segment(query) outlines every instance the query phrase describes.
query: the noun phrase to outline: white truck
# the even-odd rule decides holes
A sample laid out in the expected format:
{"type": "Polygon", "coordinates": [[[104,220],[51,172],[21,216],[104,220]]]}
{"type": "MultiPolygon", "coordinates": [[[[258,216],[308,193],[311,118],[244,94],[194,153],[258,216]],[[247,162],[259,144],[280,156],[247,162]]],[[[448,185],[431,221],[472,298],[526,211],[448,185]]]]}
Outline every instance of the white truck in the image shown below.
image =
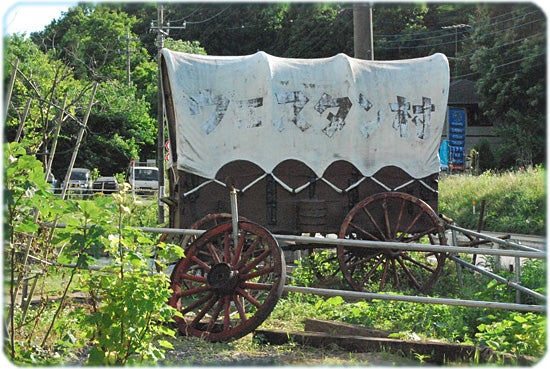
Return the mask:
{"type": "Polygon", "coordinates": [[[156,193],[159,188],[159,172],[158,167],[154,166],[154,163],[147,162],[146,164],[137,163],[132,161],[129,167],[126,178],[132,189],[137,194],[146,194],[151,195],[156,193]]]}

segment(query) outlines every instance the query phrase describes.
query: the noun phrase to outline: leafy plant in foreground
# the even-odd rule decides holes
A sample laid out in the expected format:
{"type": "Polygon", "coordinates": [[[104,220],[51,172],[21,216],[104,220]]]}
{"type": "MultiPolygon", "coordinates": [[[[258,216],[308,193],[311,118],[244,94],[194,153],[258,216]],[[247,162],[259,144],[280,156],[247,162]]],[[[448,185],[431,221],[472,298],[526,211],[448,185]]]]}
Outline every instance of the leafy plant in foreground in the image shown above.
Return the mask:
{"type": "Polygon", "coordinates": [[[501,352],[518,353],[538,357],[545,352],[546,346],[546,319],[544,316],[532,313],[524,313],[524,314],[513,312],[505,319],[494,319],[494,316],[489,316],[487,320],[490,322],[478,326],[479,333],[475,334],[480,343],[501,352]]]}
{"type": "Polygon", "coordinates": [[[57,359],[51,353],[52,345],[48,338],[49,332],[41,338],[41,330],[36,327],[52,326],[58,317],[61,305],[53,317],[45,315],[47,308],[43,304],[33,309],[30,305],[33,292],[39,281],[43,282],[44,278],[50,272],[46,263],[40,263],[35,261],[46,260],[54,252],[51,240],[53,230],[41,225],[54,221],[66,208],[66,204],[58,201],[50,191],[50,186],[46,181],[41,162],[28,153],[24,145],[12,141],[3,145],[4,195],[4,252],[7,257],[4,268],[7,278],[8,298],[4,307],[4,349],[8,357],[16,363],[33,363],[42,362],[55,363],[57,359]],[[27,283],[32,286],[26,292],[27,283]]]}
{"type": "Polygon", "coordinates": [[[88,365],[121,365],[154,362],[164,358],[165,349],[171,349],[172,345],[164,337],[173,337],[176,331],[168,326],[177,311],[167,304],[170,292],[167,274],[152,272],[150,257],[138,251],[144,245],[152,246],[146,249],[153,249],[151,238],[145,236],[135,228],[124,226],[124,219],[130,212],[126,189],[112,196],[119,212],[114,218],[116,222],[105,246],[105,250],[111,258],[110,264],[102,268],[100,272],[91,274],[85,286],[92,297],[92,315],[84,321],[91,327],[92,341],[94,345],[90,353],[88,365]]]}

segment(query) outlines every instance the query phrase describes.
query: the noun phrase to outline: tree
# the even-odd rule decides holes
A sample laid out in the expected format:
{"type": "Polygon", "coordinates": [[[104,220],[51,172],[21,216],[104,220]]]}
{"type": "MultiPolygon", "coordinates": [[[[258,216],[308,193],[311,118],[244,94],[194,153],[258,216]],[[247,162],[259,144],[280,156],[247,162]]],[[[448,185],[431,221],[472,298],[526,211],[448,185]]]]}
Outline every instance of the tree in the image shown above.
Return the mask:
{"type": "Polygon", "coordinates": [[[29,153],[33,153],[46,164],[48,157],[58,125],[61,124],[62,128],[77,129],[79,121],[87,104],[91,85],[85,81],[81,81],[74,79],[71,69],[55,58],[52,53],[42,53],[31,40],[18,35],[4,38],[5,52],[5,60],[4,81],[8,80],[17,66],[14,87],[8,107],[8,113],[4,129],[4,138],[6,142],[18,139],[18,131],[21,132],[19,139],[26,146],[29,153]]]}
{"type": "Polygon", "coordinates": [[[276,3],[214,3],[166,3],[164,10],[165,20],[172,25],[186,28],[170,30],[169,36],[174,39],[180,39],[190,41],[199,41],[209,55],[243,55],[252,54],[260,50],[271,53],[276,40],[281,29],[281,19],[288,5],[276,3]]]}
{"type": "Polygon", "coordinates": [[[283,19],[281,34],[276,45],[276,52],[284,57],[303,58],[316,58],[331,57],[341,52],[353,56],[353,23],[348,21],[352,18],[351,8],[345,8],[338,4],[328,3],[291,3],[283,19]]]}
{"type": "Polygon", "coordinates": [[[545,159],[546,115],[546,22],[544,13],[534,5],[522,4],[479,5],[479,19],[472,30],[473,53],[471,58],[472,62],[472,70],[478,73],[477,89],[482,101],[481,107],[487,117],[500,125],[500,133],[502,144],[497,150],[497,156],[500,160],[500,167],[504,168],[519,165],[543,163],[545,159]]]}
{"type": "MultiPolygon", "coordinates": [[[[88,128],[77,162],[80,167],[98,168],[100,173],[110,175],[123,172],[132,158],[154,158],[156,150],[156,81],[158,73],[156,65],[140,42],[138,37],[129,31],[136,22],[136,18],[121,11],[116,5],[104,4],[94,5],[80,4],[68,11],[63,18],[53,22],[41,33],[33,34],[33,40],[39,41],[43,48],[72,67],[76,78],[85,81],[100,81],[96,101],[88,123],[88,128]],[[131,85],[126,83],[128,57],[130,62],[131,85]]],[[[75,129],[62,132],[59,150],[71,150],[71,140],[75,129]]],[[[62,157],[56,164],[60,175],[64,175],[66,168],[66,157],[62,157]]]]}

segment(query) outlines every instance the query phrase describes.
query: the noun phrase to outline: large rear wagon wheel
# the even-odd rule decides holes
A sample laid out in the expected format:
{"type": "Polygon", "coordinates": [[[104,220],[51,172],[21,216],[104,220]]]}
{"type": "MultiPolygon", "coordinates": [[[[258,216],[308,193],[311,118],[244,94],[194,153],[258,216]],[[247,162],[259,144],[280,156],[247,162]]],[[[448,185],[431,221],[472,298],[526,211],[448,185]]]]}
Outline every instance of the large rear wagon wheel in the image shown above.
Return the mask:
{"type": "MultiPolygon", "coordinates": [[[[447,244],[444,230],[437,215],[430,206],[420,199],[406,193],[388,192],[373,195],[356,204],[346,217],[339,231],[339,238],[387,242],[420,243],[443,245],[447,244]]],[[[419,292],[427,292],[435,283],[443,268],[446,257],[446,253],[436,252],[409,251],[398,249],[384,249],[338,246],[337,251],[340,268],[347,281],[354,290],[373,292],[399,290],[410,288],[419,292]]]]}
{"type": "Polygon", "coordinates": [[[185,256],[176,265],[171,276],[172,295],[168,303],[183,315],[174,317],[179,329],[184,334],[199,337],[209,341],[228,341],[240,338],[251,332],[267,318],[274,308],[283,291],[286,274],[284,258],[278,243],[268,230],[257,224],[246,221],[239,221],[237,243],[233,242],[232,222],[222,223],[208,230],[200,236],[187,248],[185,256]]]}

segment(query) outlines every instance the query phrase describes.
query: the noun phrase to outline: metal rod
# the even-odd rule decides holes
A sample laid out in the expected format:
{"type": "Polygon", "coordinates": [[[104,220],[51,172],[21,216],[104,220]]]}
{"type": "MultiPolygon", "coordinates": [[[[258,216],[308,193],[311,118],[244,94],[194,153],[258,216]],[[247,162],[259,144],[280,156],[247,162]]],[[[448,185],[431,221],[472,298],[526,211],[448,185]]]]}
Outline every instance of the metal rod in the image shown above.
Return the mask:
{"type": "MultiPolygon", "coordinates": [[[[535,249],[530,249],[536,251],[525,251],[498,249],[463,247],[459,246],[437,245],[414,243],[387,242],[379,241],[356,240],[333,238],[326,238],[305,236],[281,235],[274,234],[273,236],[279,241],[292,242],[301,242],[315,244],[330,245],[334,246],[338,245],[361,248],[397,249],[413,251],[430,252],[461,253],[508,256],[541,259],[546,257],[546,252],[535,249]]],[[[136,227],[145,232],[158,233],[199,235],[205,232],[202,230],[166,228],[136,227]]]]}
{"type": "Polygon", "coordinates": [[[532,305],[509,303],[489,302],[485,301],[465,300],[446,298],[439,298],[416,296],[399,295],[391,294],[383,294],[364,292],[340,290],[324,289],[305,287],[292,286],[284,285],[284,291],[289,292],[293,292],[326,296],[337,296],[353,298],[388,300],[435,304],[485,308],[511,310],[534,312],[546,312],[546,307],[542,305],[532,305]]]}
{"type": "Polygon", "coordinates": [[[451,229],[456,230],[462,233],[471,235],[480,238],[499,244],[504,245],[510,247],[514,247],[518,249],[526,251],[541,252],[541,250],[522,245],[495,237],[490,236],[477,232],[463,228],[457,226],[452,224],[448,224],[445,226],[451,229]]]}
{"type": "Polygon", "coordinates": [[[495,279],[500,282],[532,296],[543,301],[547,300],[545,296],[518,284],[498,275],[488,271],[482,268],[480,268],[457,257],[453,255],[450,255],[449,258],[460,264],[468,267],[480,273],[495,279]]]}

